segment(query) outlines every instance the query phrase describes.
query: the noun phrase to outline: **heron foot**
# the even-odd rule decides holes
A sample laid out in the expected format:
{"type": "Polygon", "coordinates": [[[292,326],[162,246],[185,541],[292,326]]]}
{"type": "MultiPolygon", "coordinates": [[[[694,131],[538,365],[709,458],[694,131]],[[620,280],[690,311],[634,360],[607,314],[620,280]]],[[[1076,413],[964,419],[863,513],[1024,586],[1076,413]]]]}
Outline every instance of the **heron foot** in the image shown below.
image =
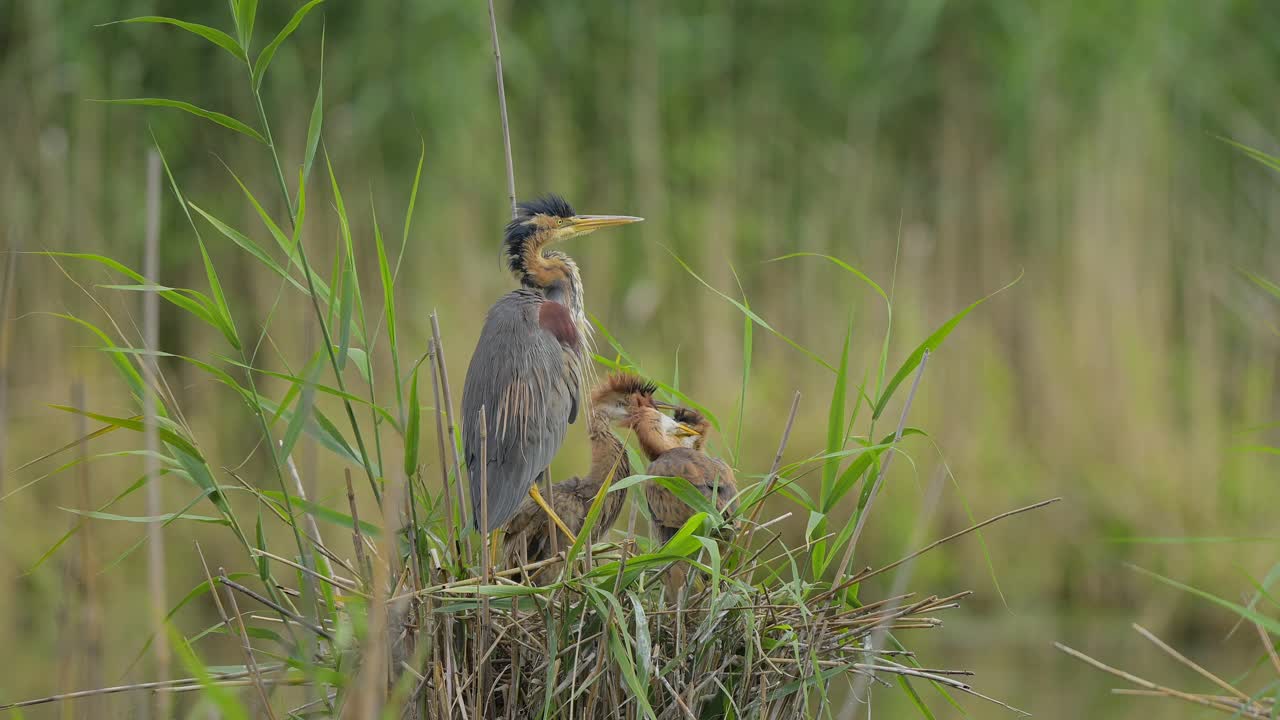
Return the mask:
{"type": "Polygon", "coordinates": [[[541,508],[568,539],[571,544],[576,543],[576,539],[575,535],[549,505],[545,500],[541,494],[536,483],[529,488],[529,494],[536,504],[541,508]]]}

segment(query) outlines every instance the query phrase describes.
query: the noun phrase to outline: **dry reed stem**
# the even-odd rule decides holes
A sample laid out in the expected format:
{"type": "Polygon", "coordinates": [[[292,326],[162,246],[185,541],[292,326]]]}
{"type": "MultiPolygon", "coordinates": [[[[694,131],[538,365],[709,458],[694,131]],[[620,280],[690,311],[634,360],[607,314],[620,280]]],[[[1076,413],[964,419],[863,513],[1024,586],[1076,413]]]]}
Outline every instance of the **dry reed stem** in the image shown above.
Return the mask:
{"type": "MultiPolygon", "coordinates": [[[[487,586],[490,582],[490,545],[491,541],[488,512],[488,441],[486,408],[482,405],[477,419],[480,433],[480,513],[481,551],[480,558],[482,583],[487,586]]],[[[487,596],[481,596],[481,620],[475,644],[475,651],[481,659],[477,662],[476,683],[478,688],[483,688],[488,662],[488,655],[485,651],[488,641],[487,635],[490,622],[490,606],[487,596]]],[[[477,717],[487,716],[488,706],[482,701],[483,691],[478,689],[475,693],[475,707],[474,712],[477,717]]],[[[492,18],[492,2],[490,5],[492,18]]]]}
{"type": "MultiPolygon", "coordinates": [[[[246,667],[251,673],[250,677],[257,691],[264,712],[269,719],[275,720],[275,714],[271,707],[270,698],[264,686],[245,623],[234,594],[230,588],[226,588],[227,599],[231,609],[230,616],[236,618],[236,627],[233,627],[227,613],[223,610],[217,591],[202,553],[201,560],[205,575],[219,612],[229,632],[239,637],[241,641],[241,648],[245,659],[246,667]]],[[[219,567],[220,576],[226,574],[225,568],[219,567]]]]}
{"type": "MultiPolygon", "coordinates": [[[[1167,655],[1194,671],[1228,693],[1228,696],[1186,692],[1154,683],[1132,674],[1110,666],[1060,643],[1053,643],[1059,650],[1096,668],[1137,685],[1142,689],[1114,689],[1112,693],[1126,695],[1172,698],[1245,718],[1273,718],[1274,699],[1269,698],[1254,698],[1193,661],[1135,622],[1133,629],[1167,655]]],[[[1259,636],[1274,669],[1280,674],[1280,660],[1266,631],[1255,623],[1259,636]]]]}
{"type": "Polygon", "coordinates": [[[1170,656],[1182,664],[1188,667],[1244,702],[1250,702],[1250,698],[1244,693],[1165,643],[1148,630],[1136,623],[1132,623],[1131,627],[1142,636],[1170,656]]]}
{"type": "Polygon", "coordinates": [[[323,697],[309,701],[303,704],[290,709],[286,712],[286,717],[292,718],[299,717],[305,717],[304,713],[321,705],[327,705],[331,706],[337,695],[336,692],[323,697]]]}
{"type": "MultiPolygon", "coordinates": [[[[201,687],[199,677],[187,677],[175,679],[145,682],[55,694],[12,703],[0,704],[0,712],[52,703],[143,690],[157,690],[182,688],[197,689],[201,687]]],[[[216,681],[248,678],[252,673],[246,670],[227,673],[211,673],[210,677],[216,681]]],[[[273,665],[266,668],[259,668],[262,673],[278,672],[284,669],[284,665],[273,665]]]]}
{"type": "MultiPolygon", "coordinates": [[[[1260,706],[1253,706],[1228,703],[1210,696],[1204,696],[1185,692],[1157,684],[1135,675],[1108,665],[1056,641],[1053,646],[1061,651],[1096,668],[1132,683],[1156,695],[1178,699],[1195,704],[1226,712],[1239,713],[1241,717],[1264,719],[1270,717],[1270,713],[1260,706]]],[[[1130,694],[1135,691],[1127,690],[1124,694],[1130,694]]]]}
{"type": "Polygon", "coordinates": [[[355,560],[360,576],[367,583],[371,581],[371,570],[366,555],[360,527],[359,513],[354,493],[350,468],[344,468],[344,476],[348,502],[352,519],[352,538],[355,560]]]}
{"type": "MultiPolygon", "coordinates": [[[[101,684],[103,635],[101,606],[98,594],[98,572],[95,545],[94,523],[78,520],[74,523],[80,528],[77,592],[82,614],[81,636],[82,644],[80,661],[82,687],[96,687],[101,684]]],[[[81,508],[93,508],[87,444],[81,443],[77,447],[78,465],[76,470],[81,508]]],[[[83,380],[77,378],[72,385],[72,405],[81,410],[87,409],[83,380]]],[[[93,699],[80,705],[83,712],[89,716],[103,713],[106,709],[103,704],[93,699]]],[[[82,414],[76,417],[76,436],[83,437],[86,433],[86,420],[82,414]]]]}
{"type": "Polygon", "coordinates": [[[1280,655],[1278,655],[1275,647],[1267,631],[1256,620],[1253,624],[1259,635],[1273,667],[1276,671],[1278,676],[1280,676],[1280,655]]]}
{"type": "MultiPolygon", "coordinates": [[[[884,573],[928,552],[941,545],[947,543],[992,524],[1013,516],[1036,510],[1060,501],[1062,497],[1055,497],[1002,513],[933,542],[907,556],[875,570],[868,569],[856,579],[859,582],[884,573]]],[[[834,589],[822,595],[829,596],[838,590],[834,589]]],[[[845,583],[846,586],[853,583],[845,583]]]]}
{"type": "Polygon", "coordinates": [[[462,554],[460,534],[455,527],[452,492],[450,488],[448,455],[445,444],[444,416],[441,407],[442,399],[439,366],[436,356],[440,351],[433,336],[428,341],[427,355],[431,365],[431,373],[435,422],[441,478],[441,489],[444,508],[446,534],[453,540],[451,544],[454,552],[454,565],[458,566],[462,565],[462,554]]]}
{"type": "Polygon", "coordinates": [[[223,573],[218,579],[220,583],[237,591],[269,607],[286,618],[286,619],[320,637],[330,641],[334,639],[331,633],[318,625],[312,623],[297,613],[243,585],[232,580],[223,573]]]}
{"type": "MultiPolygon", "coordinates": [[[[318,574],[314,548],[325,545],[312,510],[303,509],[304,519],[308,536],[311,541],[312,548],[299,548],[302,557],[307,570],[305,574],[309,590],[316,605],[312,610],[317,612],[318,618],[320,597],[315,581],[316,577],[325,577],[318,574]]],[[[310,506],[304,484],[291,454],[285,457],[286,467],[293,482],[298,497],[310,506]]],[[[283,439],[277,445],[283,449],[283,439]]],[[[291,524],[298,521],[294,518],[290,518],[291,524]]]]}
{"type": "MultiPolygon", "coordinates": [[[[170,674],[171,653],[164,625],[167,612],[165,550],[161,521],[154,521],[147,524],[148,556],[148,592],[154,641],[152,647],[156,674],[162,677],[170,674]]],[[[148,453],[144,460],[147,483],[146,504],[148,516],[159,517],[163,511],[162,489],[159,480],[159,463],[155,455],[159,450],[156,410],[158,396],[155,390],[159,375],[156,356],[140,357],[144,380],[143,403],[145,446],[148,453]]],[[[153,148],[148,150],[147,159],[144,275],[149,282],[158,284],[161,162],[158,152],[153,148]]],[[[149,351],[158,351],[158,293],[142,293],[144,336],[144,348],[149,351]]],[[[157,694],[154,711],[157,718],[168,718],[173,706],[167,696],[157,694]]]]}
{"type": "Polygon", "coordinates": [[[517,206],[514,173],[513,159],[501,56],[496,17],[493,0],[488,0],[488,7],[492,45],[495,67],[501,124],[503,136],[504,157],[506,166],[507,190],[513,218],[517,216],[517,206]]]}
{"type": "Polygon", "coordinates": [[[362,592],[359,588],[359,584],[354,581],[336,575],[330,576],[323,575],[300,564],[272,553],[254,548],[250,548],[249,552],[252,557],[264,557],[285,565],[313,579],[321,581],[345,592],[349,592],[362,597],[370,597],[367,593],[362,592]]]}
{"type": "Polygon", "coordinates": [[[8,426],[7,422],[8,412],[8,392],[9,352],[11,333],[9,319],[9,310],[11,299],[15,294],[14,290],[18,253],[18,241],[15,236],[5,258],[5,266],[3,274],[0,278],[0,495],[3,495],[5,476],[5,470],[8,466],[8,426]]]}
{"type": "Polygon", "coordinates": [[[1188,693],[1189,698],[1169,694],[1168,692],[1127,688],[1113,688],[1111,692],[1115,695],[1171,699],[1187,701],[1239,717],[1250,718],[1265,718],[1269,720],[1273,720],[1274,716],[1264,707],[1253,707],[1245,706],[1233,697],[1226,696],[1188,693]],[[1266,713],[1259,716],[1258,712],[1266,713]]]}
{"type": "MultiPolygon", "coordinates": [[[[291,453],[285,456],[285,464],[299,498],[308,506],[302,510],[306,530],[302,533],[310,541],[309,545],[300,543],[298,548],[303,564],[296,567],[302,574],[302,580],[310,599],[308,612],[314,612],[318,620],[324,617],[325,610],[324,603],[317,584],[317,579],[327,581],[329,579],[316,570],[319,566],[316,559],[317,549],[324,546],[321,534],[309,501],[305,487],[291,453]]],[[[327,691],[322,686],[318,690],[319,697],[323,698],[327,691]]],[[[288,523],[296,526],[297,518],[290,517],[288,523]]],[[[283,449],[283,439],[277,445],[283,449]]],[[[250,555],[255,554],[255,549],[250,549],[250,555]]],[[[245,640],[247,645],[247,634],[245,640]]]]}
{"type": "Polygon", "coordinates": [[[331,562],[354,575],[359,574],[346,561],[324,545],[320,538],[311,536],[309,531],[304,528],[300,529],[291,521],[291,517],[285,510],[274,501],[234,472],[229,471],[230,476],[238,482],[242,488],[256,497],[258,501],[270,511],[282,522],[297,532],[298,543],[305,539],[309,541],[313,549],[331,562]]]}
{"type": "MultiPolygon", "coordinates": [[[[465,517],[467,503],[464,494],[461,469],[462,465],[457,448],[456,427],[452,410],[453,402],[445,355],[439,323],[438,314],[433,310],[430,317],[432,332],[432,340],[435,353],[435,361],[442,393],[447,426],[448,446],[451,451],[452,465],[452,474],[457,494],[459,517],[465,517]]],[[[470,556],[472,550],[470,540],[463,528],[458,527],[458,537],[464,537],[467,555],[470,556]]],[[[445,491],[448,492],[448,484],[446,480],[445,491]]],[[[447,457],[442,454],[441,463],[447,457]]],[[[437,402],[437,414],[439,411],[439,402],[437,402]]]]}

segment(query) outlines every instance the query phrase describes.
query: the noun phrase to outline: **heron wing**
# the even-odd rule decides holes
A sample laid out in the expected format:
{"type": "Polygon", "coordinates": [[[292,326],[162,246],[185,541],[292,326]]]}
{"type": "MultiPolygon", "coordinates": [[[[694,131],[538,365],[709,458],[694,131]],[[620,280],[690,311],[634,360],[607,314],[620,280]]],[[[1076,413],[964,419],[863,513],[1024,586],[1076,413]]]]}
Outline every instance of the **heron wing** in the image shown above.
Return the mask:
{"type": "MultiPolygon", "coordinates": [[[[689,448],[676,448],[661,455],[649,465],[646,474],[662,477],[680,477],[686,479],[706,497],[713,502],[718,509],[722,510],[733,501],[737,493],[735,480],[732,472],[725,463],[689,448]]],[[[656,524],[662,527],[679,529],[695,512],[673,493],[654,480],[646,484],[646,497],[656,524]]]]}
{"type": "Polygon", "coordinates": [[[715,474],[713,484],[716,489],[717,495],[715,502],[716,507],[723,512],[727,510],[729,514],[736,514],[738,509],[738,490],[736,486],[736,479],[731,468],[722,460],[703,455],[715,466],[715,474]]]}
{"type": "Polygon", "coordinates": [[[558,339],[538,323],[538,311],[545,298],[532,290],[517,290],[502,297],[489,311],[466,377],[463,395],[463,442],[469,471],[474,525],[480,528],[481,484],[481,438],[479,414],[483,406],[487,422],[487,454],[484,477],[488,485],[488,527],[492,530],[502,527],[516,510],[537,477],[547,468],[562,444],[576,405],[577,375],[565,361],[565,351],[558,339]]]}

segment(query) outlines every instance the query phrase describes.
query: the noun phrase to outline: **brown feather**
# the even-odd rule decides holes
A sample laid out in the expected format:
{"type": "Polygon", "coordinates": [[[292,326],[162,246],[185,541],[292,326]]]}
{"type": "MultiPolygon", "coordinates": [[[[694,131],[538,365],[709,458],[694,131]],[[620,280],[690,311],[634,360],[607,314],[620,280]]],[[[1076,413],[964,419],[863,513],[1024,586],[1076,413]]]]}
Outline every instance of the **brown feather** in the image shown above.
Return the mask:
{"type": "MultiPolygon", "coordinates": [[[[723,513],[728,510],[731,515],[736,511],[736,480],[732,472],[725,463],[696,450],[681,447],[666,451],[649,465],[645,474],[663,477],[682,477],[697,489],[723,513]]],[[[655,524],[673,534],[694,514],[693,509],[684,503],[671,491],[657,482],[652,481],[646,484],[645,493],[655,524]]]]}
{"type": "Polygon", "coordinates": [[[545,330],[552,334],[565,349],[576,349],[579,344],[579,335],[568,308],[557,302],[548,300],[543,302],[539,308],[538,317],[539,325],[545,330]]]}
{"type": "Polygon", "coordinates": [[[635,393],[643,396],[650,397],[656,393],[658,388],[656,384],[636,374],[623,372],[616,372],[609,375],[596,389],[593,394],[593,404],[600,404],[605,397],[612,395],[627,395],[635,393]]]}
{"type": "Polygon", "coordinates": [[[646,407],[642,406],[627,419],[626,423],[635,433],[639,445],[643,454],[652,462],[664,453],[679,446],[678,440],[664,432],[664,416],[657,410],[651,406],[646,407]]]}
{"type": "Polygon", "coordinates": [[[526,223],[535,229],[522,246],[521,251],[523,271],[534,284],[540,287],[549,287],[553,284],[564,279],[568,274],[568,269],[563,260],[553,254],[549,257],[543,252],[556,238],[554,231],[559,222],[557,218],[543,214],[538,214],[530,218],[526,223]]]}

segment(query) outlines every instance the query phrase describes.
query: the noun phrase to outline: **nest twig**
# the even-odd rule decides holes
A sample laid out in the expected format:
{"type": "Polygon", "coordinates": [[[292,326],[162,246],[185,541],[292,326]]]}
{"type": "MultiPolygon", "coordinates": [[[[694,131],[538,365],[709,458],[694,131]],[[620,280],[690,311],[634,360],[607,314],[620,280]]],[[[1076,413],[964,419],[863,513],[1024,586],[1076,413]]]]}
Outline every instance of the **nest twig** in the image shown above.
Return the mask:
{"type": "MultiPolygon", "coordinates": [[[[1138,688],[1113,688],[1114,694],[1172,699],[1227,713],[1237,717],[1265,720],[1275,717],[1275,699],[1270,697],[1252,696],[1208,670],[1161,640],[1148,630],[1134,622],[1132,626],[1135,631],[1177,662],[1190,668],[1227,694],[1189,692],[1159,684],[1104,663],[1084,653],[1058,642],[1053,643],[1057,649],[1097,669],[1129,682],[1138,688]]],[[[1265,629],[1254,623],[1274,669],[1280,677],[1280,660],[1265,629]]]]}

